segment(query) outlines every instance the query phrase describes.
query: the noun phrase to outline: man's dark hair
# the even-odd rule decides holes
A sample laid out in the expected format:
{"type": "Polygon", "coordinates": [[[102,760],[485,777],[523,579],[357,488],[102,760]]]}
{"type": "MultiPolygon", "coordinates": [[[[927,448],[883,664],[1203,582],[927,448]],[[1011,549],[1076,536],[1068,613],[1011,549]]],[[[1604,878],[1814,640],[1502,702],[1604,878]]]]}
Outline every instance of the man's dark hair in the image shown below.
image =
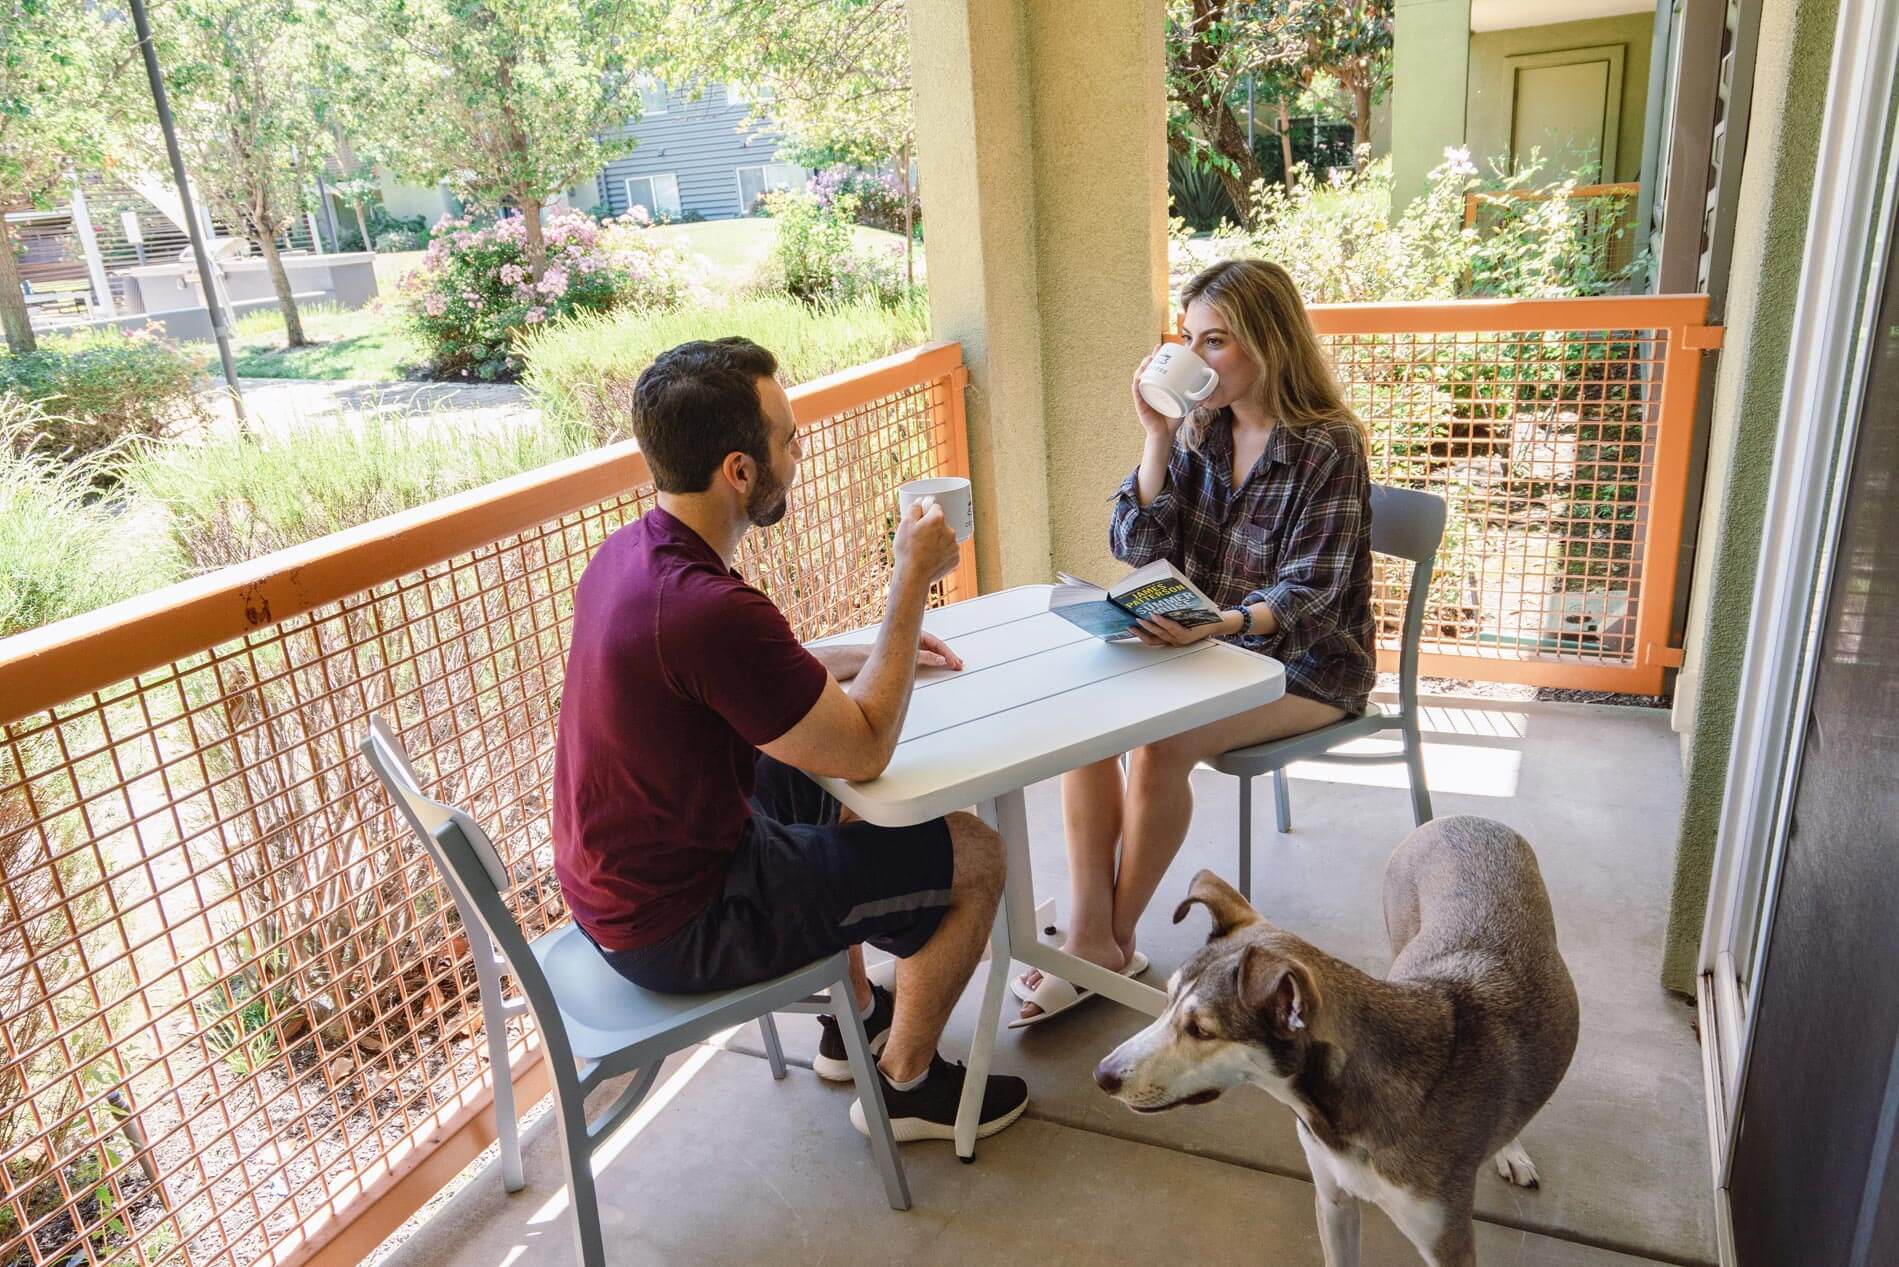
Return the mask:
{"type": "Polygon", "coordinates": [[[777,361],[771,352],[743,337],[683,343],[662,354],[640,375],[634,390],[631,425],[660,492],[689,493],[705,491],[726,456],[737,450],[768,467],[770,430],[756,380],[777,374],[777,361]]]}

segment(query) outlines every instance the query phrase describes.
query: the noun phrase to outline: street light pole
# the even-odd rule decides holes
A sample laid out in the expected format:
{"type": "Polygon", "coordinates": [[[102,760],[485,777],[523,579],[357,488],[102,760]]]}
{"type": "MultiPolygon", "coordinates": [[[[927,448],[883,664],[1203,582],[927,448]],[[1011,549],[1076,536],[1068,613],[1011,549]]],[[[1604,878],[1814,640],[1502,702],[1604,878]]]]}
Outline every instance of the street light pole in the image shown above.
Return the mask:
{"type": "Polygon", "coordinates": [[[129,0],[134,23],[190,242],[199,272],[206,305],[225,380],[231,392],[237,420],[241,430],[247,420],[233,358],[226,315],[220,302],[211,259],[192,199],[168,101],[143,0],[129,0]]]}

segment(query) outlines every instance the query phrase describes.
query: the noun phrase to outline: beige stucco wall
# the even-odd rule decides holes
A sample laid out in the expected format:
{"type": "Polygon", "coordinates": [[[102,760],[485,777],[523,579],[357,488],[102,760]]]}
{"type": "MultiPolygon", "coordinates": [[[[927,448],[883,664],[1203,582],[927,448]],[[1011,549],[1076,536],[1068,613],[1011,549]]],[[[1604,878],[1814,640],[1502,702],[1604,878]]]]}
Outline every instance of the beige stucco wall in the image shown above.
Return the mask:
{"type": "Polygon", "coordinates": [[[961,340],[971,377],[968,405],[972,476],[977,492],[977,561],[983,589],[1046,581],[1055,567],[1110,579],[1119,571],[1106,550],[1107,498],[1139,457],[1139,433],[1128,402],[1128,379],[1163,327],[1165,295],[1165,118],[1161,0],[1072,0],[1060,5],[1022,5],[1012,0],[915,0],[909,5],[921,183],[930,208],[931,309],[936,337],[961,340]]]}
{"type": "Polygon", "coordinates": [[[1838,0],[1764,0],[1748,139],[1738,202],[1727,306],[1727,332],[1716,380],[1707,469],[1676,719],[1684,735],[1686,777],[1663,980],[1673,990],[1692,991],[1725,781],[1773,447],[1781,416],[1781,397],[1829,70],[1838,0]]]}
{"type": "Polygon", "coordinates": [[[1470,34],[1465,140],[1481,172],[1490,172],[1490,159],[1508,160],[1510,150],[1512,57],[1616,44],[1624,49],[1616,158],[1609,180],[1633,182],[1640,178],[1653,26],[1652,15],[1636,14],[1618,17],[1470,34]]]}

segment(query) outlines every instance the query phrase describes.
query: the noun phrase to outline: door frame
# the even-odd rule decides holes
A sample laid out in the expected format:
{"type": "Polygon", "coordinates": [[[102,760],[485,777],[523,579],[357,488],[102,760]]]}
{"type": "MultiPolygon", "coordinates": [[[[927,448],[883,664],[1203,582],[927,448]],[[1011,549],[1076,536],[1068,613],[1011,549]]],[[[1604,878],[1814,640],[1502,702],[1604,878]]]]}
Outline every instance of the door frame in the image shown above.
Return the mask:
{"type": "Polygon", "coordinates": [[[1888,125],[1899,71],[1899,7],[1874,0],[1841,0],[1773,460],[1700,955],[1698,997],[1721,1260],[1734,1262],[1726,1195],[1758,1004],[1761,964],[1770,938],[1794,786],[1797,782],[1833,562],[1844,510],[1838,475],[1857,438],[1878,291],[1890,251],[1893,214],[1899,203],[1899,145],[1889,145],[1888,125]]]}

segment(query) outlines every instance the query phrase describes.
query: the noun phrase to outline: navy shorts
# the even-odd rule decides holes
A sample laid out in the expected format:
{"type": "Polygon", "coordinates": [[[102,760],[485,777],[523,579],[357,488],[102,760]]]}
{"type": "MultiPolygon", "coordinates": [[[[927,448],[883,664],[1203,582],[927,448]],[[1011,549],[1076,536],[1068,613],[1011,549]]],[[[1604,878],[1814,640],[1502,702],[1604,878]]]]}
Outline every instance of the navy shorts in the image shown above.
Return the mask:
{"type": "Polygon", "coordinates": [[[727,869],[722,894],[684,926],[657,943],[630,950],[600,950],[609,963],[626,978],[645,988],[670,994],[737,988],[783,975],[850,946],[866,942],[901,958],[916,953],[932,936],[949,906],[954,857],[947,823],[940,819],[908,827],[886,828],[860,821],[840,822],[840,803],[803,773],[761,754],[757,763],[752,815],[727,869]]]}

